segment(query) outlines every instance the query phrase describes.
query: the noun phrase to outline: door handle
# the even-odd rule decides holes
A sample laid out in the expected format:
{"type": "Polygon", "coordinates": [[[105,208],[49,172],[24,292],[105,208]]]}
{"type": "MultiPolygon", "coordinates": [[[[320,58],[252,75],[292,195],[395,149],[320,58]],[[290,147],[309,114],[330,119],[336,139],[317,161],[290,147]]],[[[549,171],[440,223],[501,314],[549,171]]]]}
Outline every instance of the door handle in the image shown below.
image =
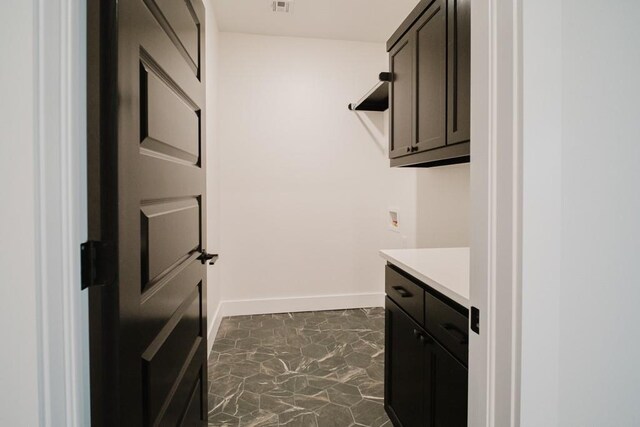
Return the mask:
{"type": "Polygon", "coordinates": [[[448,334],[458,340],[459,344],[464,345],[468,344],[468,335],[466,334],[454,325],[449,323],[445,323],[440,325],[441,328],[445,330],[448,334]]]}
{"type": "Polygon", "coordinates": [[[198,257],[198,261],[199,259],[204,266],[208,261],[210,265],[214,265],[218,259],[219,258],[219,254],[210,254],[206,252],[206,250],[202,252],[202,254],[198,257]]]}
{"type": "Polygon", "coordinates": [[[402,298],[406,298],[414,296],[408,291],[404,288],[400,286],[393,286],[392,289],[394,289],[402,298]]]}

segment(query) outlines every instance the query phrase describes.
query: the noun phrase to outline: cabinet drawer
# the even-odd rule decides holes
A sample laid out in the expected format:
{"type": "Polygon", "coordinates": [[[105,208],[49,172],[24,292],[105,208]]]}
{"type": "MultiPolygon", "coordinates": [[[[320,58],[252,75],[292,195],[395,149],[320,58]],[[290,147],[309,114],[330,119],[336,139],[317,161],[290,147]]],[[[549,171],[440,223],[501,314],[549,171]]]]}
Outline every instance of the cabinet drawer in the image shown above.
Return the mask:
{"type": "Polygon", "coordinates": [[[395,270],[393,267],[387,266],[385,274],[386,292],[388,296],[411,316],[421,325],[424,325],[424,290],[418,285],[395,270]]]}
{"type": "Polygon", "coordinates": [[[469,332],[468,317],[458,311],[432,294],[425,292],[425,329],[431,334],[451,353],[467,366],[468,362],[468,348],[469,332]]]}

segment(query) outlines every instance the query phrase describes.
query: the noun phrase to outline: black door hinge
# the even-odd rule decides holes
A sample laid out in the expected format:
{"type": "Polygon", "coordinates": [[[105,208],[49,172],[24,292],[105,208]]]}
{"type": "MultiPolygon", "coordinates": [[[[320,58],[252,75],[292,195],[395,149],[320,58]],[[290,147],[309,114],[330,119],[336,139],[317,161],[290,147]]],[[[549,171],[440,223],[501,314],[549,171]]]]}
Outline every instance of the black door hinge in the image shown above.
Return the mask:
{"type": "Polygon", "coordinates": [[[116,273],[116,261],[115,248],[113,244],[109,242],[95,241],[87,241],[81,245],[81,289],[83,290],[89,287],[110,285],[115,281],[116,273]]]}
{"type": "Polygon", "coordinates": [[[480,333],[480,313],[479,309],[475,307],[471,307],[470,327],[472,331],[479,335],[480,333]]]}

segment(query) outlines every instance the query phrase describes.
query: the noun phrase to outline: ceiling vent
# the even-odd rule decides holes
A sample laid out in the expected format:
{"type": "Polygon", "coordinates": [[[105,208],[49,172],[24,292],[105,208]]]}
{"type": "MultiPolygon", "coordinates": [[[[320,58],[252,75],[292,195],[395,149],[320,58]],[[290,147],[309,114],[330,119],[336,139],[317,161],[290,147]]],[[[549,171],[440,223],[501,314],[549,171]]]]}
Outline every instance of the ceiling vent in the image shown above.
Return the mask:
{"type": "Polygon", "coordinates": [[[274,0],[272,4],[272,8],[273,12],[284,13],[289,13],[293,12],[293,1],[289,0],[274,0]]]}

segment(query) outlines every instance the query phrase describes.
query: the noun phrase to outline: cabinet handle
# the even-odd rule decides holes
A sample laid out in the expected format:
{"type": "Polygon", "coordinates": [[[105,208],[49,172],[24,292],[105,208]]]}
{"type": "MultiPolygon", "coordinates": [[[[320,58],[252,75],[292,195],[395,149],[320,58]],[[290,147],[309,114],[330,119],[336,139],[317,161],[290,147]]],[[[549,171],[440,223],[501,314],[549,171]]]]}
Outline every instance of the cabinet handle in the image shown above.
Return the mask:
{"type": "Polygon", "coordinates": [[[412,148],[411,146],[411,151],[413,152],[418,151],[419,147],[415,146],[413,146],[412,148]]]}
{"type": "Polygon", "coordinates": [[[402,298],[406,298],[414,296],[408,291],[404,288],[400,286],[393,286],[392,289],[394,289],[402,298]]]}
{"type": "Polygon", "coordinates": [[[422,344],[431,344],[432,342],[432,340],[424,334],[421,332],[415,329],[413,331],[414,336],[418,339],[419,339],[422,344]]]}
{"type": "Polygon", "coordinates": [[[458,340],[459,344],[464,345],[468,344],[468,335],[466,334],[454,325],[449,323],[446,323],[439,326],[446,331],[449,335],[458,340]]]}

